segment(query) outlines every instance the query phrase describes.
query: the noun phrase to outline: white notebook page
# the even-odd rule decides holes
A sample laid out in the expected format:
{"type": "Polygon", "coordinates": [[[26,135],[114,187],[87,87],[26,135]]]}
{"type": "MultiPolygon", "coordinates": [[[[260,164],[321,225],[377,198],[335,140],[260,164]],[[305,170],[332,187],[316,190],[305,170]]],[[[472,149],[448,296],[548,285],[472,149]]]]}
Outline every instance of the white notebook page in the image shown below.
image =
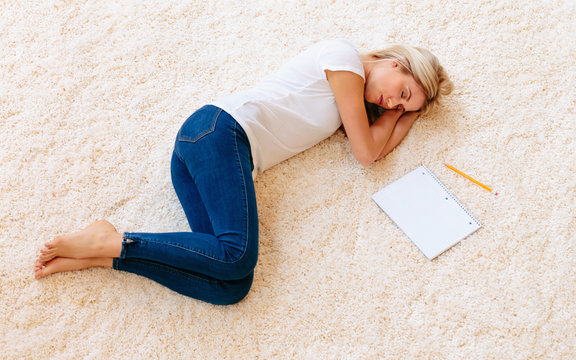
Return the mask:
{"type": "Polygon", "coordinates": [[[430,261],[482,226],[428,169],[422,165],[373,195],[372,198],[424,254],[430,261]]]}

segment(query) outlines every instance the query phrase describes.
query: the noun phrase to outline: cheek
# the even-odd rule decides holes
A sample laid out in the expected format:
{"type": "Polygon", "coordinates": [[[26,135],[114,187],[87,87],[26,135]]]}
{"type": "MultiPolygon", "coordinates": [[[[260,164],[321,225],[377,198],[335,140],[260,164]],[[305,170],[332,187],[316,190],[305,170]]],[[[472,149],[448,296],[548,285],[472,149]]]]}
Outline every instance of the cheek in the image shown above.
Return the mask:
{"type": "Polygon", "coordinates": [[[416,100],[413,104],[416,109],[417,110],[421,109],[424,105],[426,101],[426,96],[422,93],[416,100]]]}
{"type": "Polygon", "coordinates": [[[382,90],[386,95],[388,97],[399,97],[403,88],[404,88],[404,83],[401,78],[395,77],[391,77],[382,82],[382,87],[381,85],[382,90]]]}
{"type": "Polygon", "coordinates": [[[373,101],[376,96],[379,92],[377,85],[374,81],[370,81],[366,83],[365,88],[365,98],[370,101],[373,101]]]}

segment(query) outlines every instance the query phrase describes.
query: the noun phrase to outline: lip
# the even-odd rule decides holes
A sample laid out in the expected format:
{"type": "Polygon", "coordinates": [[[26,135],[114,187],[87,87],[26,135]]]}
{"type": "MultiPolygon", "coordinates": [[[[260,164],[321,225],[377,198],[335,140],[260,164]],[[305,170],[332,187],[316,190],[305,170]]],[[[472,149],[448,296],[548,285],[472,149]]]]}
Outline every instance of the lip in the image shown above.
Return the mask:
{"type": "Polygon", "coordinates": [[[381,106],[383,102],[383,95],[381,95],[378,101],[378,105],[381,106]]]}

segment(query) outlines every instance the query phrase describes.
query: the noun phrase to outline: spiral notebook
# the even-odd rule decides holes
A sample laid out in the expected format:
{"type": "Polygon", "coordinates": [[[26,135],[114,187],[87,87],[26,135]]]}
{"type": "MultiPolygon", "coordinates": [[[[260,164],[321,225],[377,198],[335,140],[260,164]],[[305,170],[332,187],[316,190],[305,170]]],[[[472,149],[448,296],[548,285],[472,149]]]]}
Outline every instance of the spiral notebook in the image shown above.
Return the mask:
{"type": "Polygon", "coordinates": [[[371,197],[378,205],[412,241],[429,260],[433,259],[481,227],[482,226],[429,169],[422,165],[376,193],[371,197]]]}

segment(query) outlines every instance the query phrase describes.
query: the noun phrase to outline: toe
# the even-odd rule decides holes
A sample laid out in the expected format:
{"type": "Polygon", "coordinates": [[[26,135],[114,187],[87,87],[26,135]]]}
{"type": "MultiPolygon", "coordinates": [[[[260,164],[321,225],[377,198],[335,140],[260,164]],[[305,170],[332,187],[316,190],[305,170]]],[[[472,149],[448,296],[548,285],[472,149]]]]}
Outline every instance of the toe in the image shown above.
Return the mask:
{"type": "Polygon", "coordinates": [[[41,268],[43,268],[45,266],[45,262],[44,262],[40,260],[39,260],[35,263],[35,267],[36,269],[41,268]]]}
{"type": "Polygon", "coordinates": [[[54,258],[55,256],[55,254],[51,252],[47,253],[45,253],[40,255],[39,260],[39,262],[41,262],[44,264],[48,262],[54,258]]]}
{"type": "Polygon", "coordinates": [[[43,248],[39,251],[42,253],[46,253],[50,252],[55,251],[55,248],[53,244],[47,243],[46,243],[44,248],[43,248]]]}
{"type": "Polygon", "coordinates": [[[55,236],[51,241],[47,242],[44,244],[46,249],[51,250],[49,249],[53,249],[58,246],[58,244],[62,243],[64,240],[64,236],[55,236]]]}

